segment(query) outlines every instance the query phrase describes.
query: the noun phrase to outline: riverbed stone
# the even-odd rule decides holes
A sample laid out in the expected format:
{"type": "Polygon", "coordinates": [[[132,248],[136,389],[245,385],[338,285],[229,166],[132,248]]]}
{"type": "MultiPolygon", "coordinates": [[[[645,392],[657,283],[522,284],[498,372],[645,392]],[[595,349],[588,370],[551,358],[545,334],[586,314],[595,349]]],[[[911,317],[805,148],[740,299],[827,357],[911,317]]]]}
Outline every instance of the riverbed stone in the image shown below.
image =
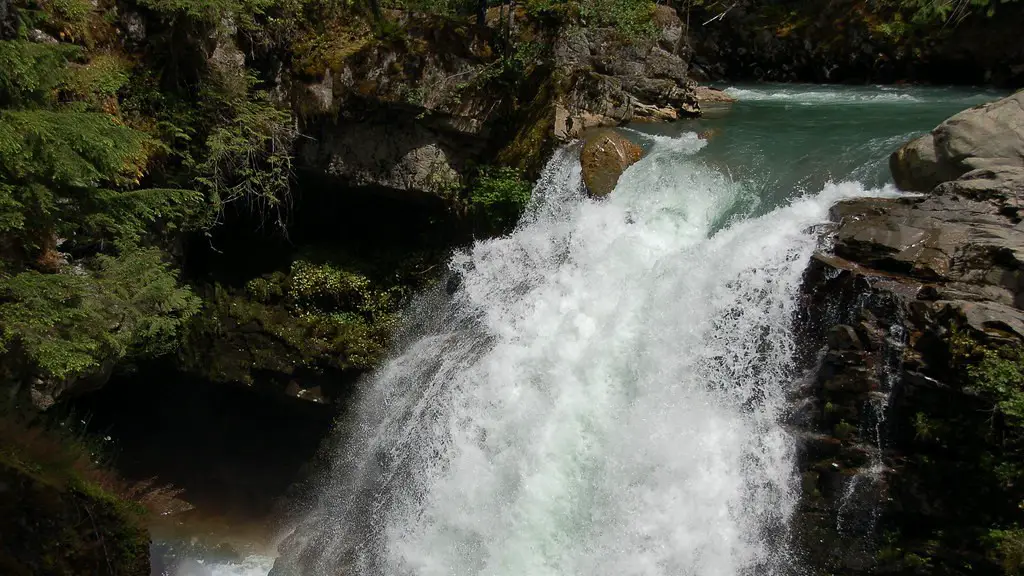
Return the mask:
{"type": "Polygon", "coordinates": [[[593,197],[604,197],[614,190],[623,172],[642,157],[643,152],[641,148],[617,131],[605,129],[592,132],[586,138],[581,153],[581,160],[584,182],[588,192],[593,197]]]}

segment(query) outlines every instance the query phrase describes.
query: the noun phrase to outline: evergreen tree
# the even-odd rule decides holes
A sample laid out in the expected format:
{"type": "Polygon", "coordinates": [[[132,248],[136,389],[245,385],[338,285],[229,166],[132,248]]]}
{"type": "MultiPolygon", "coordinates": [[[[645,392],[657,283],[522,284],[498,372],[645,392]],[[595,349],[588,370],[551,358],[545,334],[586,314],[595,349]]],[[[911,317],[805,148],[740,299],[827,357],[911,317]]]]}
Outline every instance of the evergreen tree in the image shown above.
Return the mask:
{"type": "Polygon", "coordinates": [[[117,95],[129,76],[118,59],[92,55],[79,44],[29,42],[25,22],[48,23],[63,30],[83,14],[69,9],[75,2],[55,3],[51,11],[15,4],[16,38],[0,41],[0,361],[26,367],[26,375],[73,380],[126,357],[166,352],[180,325],[198,309],[197,299],[179,284],[165,254],[158,248],[160,233],[182,229],[201,212],[200,196],[194,191],[175,189],[139,189],[151,157],[162,147],[152,136],[128,126],[119,114],[117,95]]]}

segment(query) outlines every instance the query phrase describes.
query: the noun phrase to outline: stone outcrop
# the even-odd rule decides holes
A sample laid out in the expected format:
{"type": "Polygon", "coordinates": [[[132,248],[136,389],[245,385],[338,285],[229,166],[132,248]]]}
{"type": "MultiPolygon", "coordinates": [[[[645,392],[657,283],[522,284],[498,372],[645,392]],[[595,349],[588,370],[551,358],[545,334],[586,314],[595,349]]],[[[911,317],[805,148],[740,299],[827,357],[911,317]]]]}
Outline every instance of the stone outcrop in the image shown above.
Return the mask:
{"type": "Polygon", "coordinates": [[[867,3],[857,0],[837,0],[825,3],[806,1],[781,4],[764,0],[740,0],[723,3],[707,2],[700,5],[674,0],[681,13],[686,13],[694,55],[691,64],[694,79],[739,81],[889,83],[905,80],[941,84],[994,84],[1013,87],[1024,85],[1024,45],[1019,40],[1020,30],[1024,28],[1024,12],[1017,3],[991,3],[995,13],[989,18],[980,9],[956,24],[937,18],[931,23],[911,27],[909,14],[896,15],[900,3],[867,3]]]}
{"type": "Polygon", "coordinates": [[[585,136],[581,154],[582,176],[588,192],[592,197],[604,197],[613,191],[622,173],[630,166],[641,159],[643,151],[639,146],[618,132],[612,129],[598,129],[585,136]]]}
{"type": "Polygon", "coordinates": [[[659,28],[658,37],[647,41],[624,41],[615,30],[598,28],[571,28],[561,33],[555,48],[555,70],[566,79],[564,92],[556,101],[555,136],[563,140],[579,137],[587,128],[619,125],[633,121],[663,121],[699,115],[699,106],[695,93],[695,84],[688,78],[687,49],[682,33],[683,25],[675,10],[666,6],[658,6],[654,21],[659,28]]]}
{"type": "Polygon", "coordinates": [[[896,183],[902,190],[927,192],[944,182],[956,179],[972,170],[1005,166],[1024,168],[1024,90],[1008,98],[964,111],[948,119],[929,133],[903,146],[890,157],[890,168],[896,183]]]}
{"type": "Polygon", "coordinates": [[[461,186],[470,166],[482,163],[489,153],[494,154],[497,125],[507,119],[514,92],[490,89],[490,82],[502,63],[495,49],[499,39],[491,29],[464,26],[437,17],[405,22],[406,40],[389,42],[353,39],[348,49],[353,53],[335,62],[328,62],[318,82],[293,82],[291,98],[302,119],[302,132],[310,137],[301,140],[298,155],[302,169],[328,175],[338,186],[373,188],[414,199],[422,196],[445,198],[461,186]]]}
{"type": "Polygon", "coordinates": [[[954,116],[932,135],[937,154],[916,142],[901,151],[893,166],[912,166],[900,177],[916,185],[947,178],[922,196],[844,201],[833,208],[823,250],[814,256],[805,278],[805,311],[801,318],[808,374],[793,420],[802,437],[801,462],[804,495],[797,538],[822,573],[860,574],[911,570],[927,564],[936,573],[954,573],[969,565],[978,573],[995,573],[1004,555],[996,538],[1020,520],[1016,446],[1021,436],[1015,420],[1000,408],[1013,393],[983,370],[1001,370],[1010,377],[1024,368],[1014,356],[1024,341],[1024,228],[1019,208],[1024,198],[1024,169],[1012,144],[1024,135],[1019,95],[954,116]],[[943,159],[926,165],[925,158],[943,159]]]}
{"type": "Polygon", "coordinates": [[[350,54],[326,67],[316,81],[291,81],[289,96],[303,118],[299,155],[301,168],[327,175],[341,186],[373,188],[412,198],[424,196],[447,198],[464,183],[472,167],[497,160],[536,173],[556,142],[578,138],[587,128],[619,125],[635,121],[667,121],[700,114],[694,83],[688,79],[687,51],[682,24],[674,9],[663,6],[656,11],[657,36],[648,40],[626,39],[612,28],[569,27],[553,30],[531,30],[518,40],[528,62],[524,77],[514,86],[500,83],[508,60],[501,58],[502,40],[493,29],[467,26],[442,19],[409,20],[403,25],[408,38],[400,42],[351,41],[350,54]],[[551,53],[542,48],[534,55],[528,47],[553,45],[551,53]]]}
{"type": "Polygon", "coordinates": [[[701,105],[718,105],[735,103],[737,99],[724,91],[705,86],[698,86],[695,91],[696,98],[701,105]]]}

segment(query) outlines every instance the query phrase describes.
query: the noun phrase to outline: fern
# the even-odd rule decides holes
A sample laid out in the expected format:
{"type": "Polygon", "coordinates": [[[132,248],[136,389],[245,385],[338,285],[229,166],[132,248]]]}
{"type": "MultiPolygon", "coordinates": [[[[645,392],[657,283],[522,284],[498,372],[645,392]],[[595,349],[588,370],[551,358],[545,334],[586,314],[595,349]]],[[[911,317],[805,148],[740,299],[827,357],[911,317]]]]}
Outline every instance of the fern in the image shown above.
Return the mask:
{"type": "Polygon", "coordinates": [[[58,379],[74,377],[99,368],[106,362],[161,354],[172,350],[179,329],[198,309],[198,300],[187,288],[179,287],[175,276],[163,261],[159,249],[132,250],[119,256],[99,256],[92,266],[68,273],[50,274],[28,271],[6,278],[0,277],[0,353],[19,349],[41,375],[58,379]]]}
{"type": "Polygon", "coordinates": [[[136,183],[141,176],[153,144],[147,135],[115,122],[111,116],[100,113],[81,113],[34,110],[0,112],[0,173],[14,181],[30,181],[46,183],[53,187],[93,187],[105,184],[127,185],[136,183]]]}
{"type": "Polygon", "coordinates": [[[0,106],[48,105],[56,102],[58,89],[62,87],[67,77],[67,62],[74,59],[80,55],[80,49],[76,46],[64,44],[50,45],[18,40],[0,41],[0,106]]]}

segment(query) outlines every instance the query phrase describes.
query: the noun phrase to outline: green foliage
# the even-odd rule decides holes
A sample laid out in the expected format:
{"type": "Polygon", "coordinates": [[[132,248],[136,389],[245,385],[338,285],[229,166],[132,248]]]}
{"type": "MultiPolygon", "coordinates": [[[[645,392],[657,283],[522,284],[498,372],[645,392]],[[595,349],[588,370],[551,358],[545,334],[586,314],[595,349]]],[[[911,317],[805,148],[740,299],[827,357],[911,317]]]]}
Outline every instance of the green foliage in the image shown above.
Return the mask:
{"type": "Polygon", "coordinates": [[[55,45],[37,43],[20,40],[0,40],[0,105],[9,106],[22,106],[30,104],[50,104],[56,101],[58,91],[67,79],[67,63],[80,55],[80,50],[77,46],[61,44],[55,45]]]}
{"type": "Polygon", "coordinates": [[[112,54],[101,54],[92,58],[88,63],[71,68],[67,84],[67,89],[78,97],[95,103],[107,98],[114,97],[128,82],[130,65],[123,57],[112,54]]]}
{"type": "Polygon", "coordinates": [[[990,530],[987,539],[992,547],[994,559],[1000,562],[1007,576],[1012,576],[1020,574],[1024,571],[1024,530],[1017,528],[1005,530],[990,530]]]}
{"type": "MultiPolygon", "coordinates": [[[[289,111],[278,108],[271,103],[266,91],[245,92],[238,94],[220,92],[207,96],[213,103],[216,125],[206,141],[205,159],[195,167],[198,173],[196,181],[205,188],[213,205],[220,209],[228,204],[240,201],[284,231],[291,200],[292,158],[290,149],[297,134],[289,111]]],[[[256,81],[252,78],[248,78],[250,85],[256,81]]]]}
{"type": "Polygon", "coordinates": [[[997,407],[1001,413],[1019,423],[1024,421],[1024,347],[1005,347],[998,350],[984,349],[980,362],[968,368],[968,374],[978,387],[993,394],[998,400],[997,407]]]}
{"type": "Polygon", "coordinates": [[[970,385],[992,396],[996,403],[994,408],[1016,424],[1024,424],[1024,346],[1019,345],[994,348],[981,345],[966,332],[954,327],[950,340],[950,352],[955,361],[964,366],[970,385]]]}
{"type": "Polygon", "coordinates": [[[551,15],[565,19],[578,19],[582,25],[615,28],[626,37],[632,39],[649,37],[654,34],[655,29],[652,17],[656,4],[649,0],[527,0],[526,4],[527,12],[536,16],[551,15]]]}
{"type": "Polygon", "coordinates": [[[380,3],[382,8],[434,14],[451,17],[456,16],[463,16],[475,13],[479,4],[478,0],[384,0],[380,3]]]}
{"type": "Polygon", "coordinates": [[[398,322],[398,312],[406,297],[402,288],[379,289],[364,275],[328,264],[315,264],[302,260],[293,263],[287,295],[292,307],[308,327],[308,337],[321,348],[341,353],[344,359],[344,367],[368,369],[379,361],[398,322]]]}
{"type": "Polygon", "coordinates": [[[169,270],[158,250],[144,249],[126,253],[117,257],[99,256],[92,269],[53,274],[26,271],[0,280],[0,353],[10,352],[15,346],[33,365],[39,374],[59,380],[99,370],[105,362],[126,357],[142,357],[164,353],[170,350],[184,321],[198,310],[198,302],[188,289],[179,287],[174,273],[169,270]]]}
{"type": "Polygon", "coordinates": [[[219,24],[223,19],[230,19],[236,24],[242,26],[252,26],[258,16],[262,15],[270,8],[282,3],[278,0],[139,0],[139,4],[147,7],[172,19],[184,17],[190,18],[200,21],[219,24]]]}
{"type": "MultiPolygon", "coordinates": [[[[152,158],[164,146],[150,135],[127,125],[119,115],[118,97],[130,78],[130,65],[116,53],[73,46],[12,40],[0,42],[0,243],[4,260],[0,264],[0,360],[6,363],[17,357],[33,376],[60,380],[78,378],[102,371],[122,359],[162,354],[174,348],[182,323],[198,309],[198,302],[188,289],[181,287],[158,245],[164,235],[187,228],[202,210],[198,193],[178,188],[140,188],[152,158]]],[[[50,0],[15,4],[12,8],[22,26],[41,26],[64,38],[85,40],[99,26],[98,12],[91,0],[50,0]]]]}
{"type": "Polygon", "coordinates": [[[102,113],[30,110],[0,112],[0,234],[7,233],[31,253],[45,247],[55,235],[81,243],[105,239],[131,244],[138,243],[152,222],[162,221],[172,229],[197,211],[198,195],[188,190],[126,190],[140,181],[154,143],[147,135],[118,123],[110,116],[102,113]]]}
{"type": "Polygon", "coordinates": [[[64,39],[73,40],[88,40],[90,25],[96,13],[96,7],[91,0],[29,0],[22,3],[27,10],[23,10],[21,15],[26,19],[28,24],[41,27],[64,39]]]}
{"type": "Polygon", "coordinates": [[[35,182],[54,188],[89,188],[104,185],[122,186],[137,183],[147,162],[151,142],[148,136],[118,123],[110,116],[102,113],[35,111],[0,111],[0,171],[12,181],[23,183],[35,182]]]}
{"type": "Polygon", "coordinates": [[[302,316],[325,314],[355,312],[371,319],[396,312],[403,295],[395,289],[383,291],[374,288],[371,280],[364,275],[327,264],[316,264],[300,259],[293,264],[290,277],[288,296],[295,310],[302,316]]]}
{"type": "Polygon", "coordinates": [[[868,4],[868,9],[874,16],[868,20],[872,31],[892,41],[902,41],[917,33],[926,36],[934,36],[952,28],[971,17],[993,18],[996,14],[998,5],[1018,1],[1016,0],[871,0],[868,4]]]}
{"type": "Polygon", "coordinates": [[[510,230],[517,222],[531,197],[532,186],[519,170],[506,167],[492,167],[481,170],[469,194],[469,206],[476,219],[491,231],[500,232],[510,230]]]}
{"type": "Polygon", "coordinates": [[[245,291],[249,298],[256,302],[266,304],[279,299],[283,297],[284,293],[282,287],[283,279],[283,274],[278,273],[276,278],[269,279],[261,277],[252,279],[246,283],[245,291]]]}
{"type": "Polygon", "coordinates": [[[852,440],[857,431],[857,427],[843,420],[835,425],[834,430],[835,437],[846,441],[852,440]]]}
{"type": "Polygon", "coordinates": [[[914,420],[915,439],[926,442],[933,440],[935,437],[937,424],[930,419],[927,415],[922,412],[916,412],[914,420]]]}

